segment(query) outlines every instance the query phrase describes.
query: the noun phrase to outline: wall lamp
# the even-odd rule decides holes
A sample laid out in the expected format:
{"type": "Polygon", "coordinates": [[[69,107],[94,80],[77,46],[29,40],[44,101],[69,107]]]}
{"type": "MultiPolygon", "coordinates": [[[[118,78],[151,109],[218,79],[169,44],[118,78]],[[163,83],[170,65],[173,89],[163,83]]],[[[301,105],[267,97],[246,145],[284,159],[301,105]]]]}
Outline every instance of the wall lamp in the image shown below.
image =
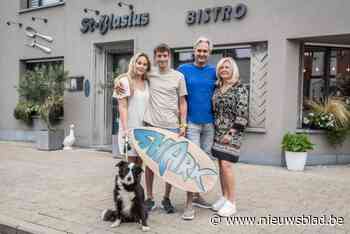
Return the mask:
{"type": "Polygon", "coordinates": [[[23,24],[19,22],[12,21],[8,21],[5,23],[9,26],[14,25],[18,25],[20,29],[23,25],[23,24]]]}
{"type": "Polygon", "coordinates": [[[32,17],[32,21],[39,20],[43,21],[44,23],[48,23],[48,19],[47,18],[37,17],[32,17]]]}
{"type": "Polygon", "coordinates": [[[131,10],[129,11],[132,11],[134,10],[134,6],[132,4],[128,4],[120,1],[118,3],[119,8],[120,7],[124,6],[122,5],[129,6],[127,7],[131,10]]]}
{"type": "Polygon", "coordinates": [[[100,12],[101,11],[92,9],[86,8],[85,7],[83,11],[86,13],[90,11],[91,12],[93,12],[97,15],[101,14],[100,13],[100,12]]]}

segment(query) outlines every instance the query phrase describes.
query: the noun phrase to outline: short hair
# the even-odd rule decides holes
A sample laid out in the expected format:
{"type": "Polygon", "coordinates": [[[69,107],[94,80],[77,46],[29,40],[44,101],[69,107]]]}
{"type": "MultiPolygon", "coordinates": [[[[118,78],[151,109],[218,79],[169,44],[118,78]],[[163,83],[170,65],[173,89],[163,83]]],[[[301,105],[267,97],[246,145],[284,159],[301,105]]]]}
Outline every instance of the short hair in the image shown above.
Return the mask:
{"type": "Polygon", "coordinates": [[[163,43],[160,44],[155,47],[153,53],[154,51],[154,56],[155,56],[157,52],[168,52],[169,56],[171,54],[171,50],[169,46],[167,44],[163,43]]]}
{"type": "Polygon", "coordinates": [[[193,47],[194,49],[195,50],[200,43],[204,42],[208,44],[209,50],[210,51],[212,51],[213,47],[213,45],[211,41],[212,40],[210,40],[207,38],[202,36],[198,38],[195,42],[193,47]]]}
{"type": "Polygon", "coordinates": [[[218,63],[217,64],[216,68],[217,84],[220,88],[222,85],[222,79],[219,74],[219,71],[221,67],[225,62],[229,62],[233,71],[232,78],[236,80],[240,81],[240,77],[239,70],[238,66],[234,59],[231,57],[225,57],[221,59],[220,59],[218,63]]]}

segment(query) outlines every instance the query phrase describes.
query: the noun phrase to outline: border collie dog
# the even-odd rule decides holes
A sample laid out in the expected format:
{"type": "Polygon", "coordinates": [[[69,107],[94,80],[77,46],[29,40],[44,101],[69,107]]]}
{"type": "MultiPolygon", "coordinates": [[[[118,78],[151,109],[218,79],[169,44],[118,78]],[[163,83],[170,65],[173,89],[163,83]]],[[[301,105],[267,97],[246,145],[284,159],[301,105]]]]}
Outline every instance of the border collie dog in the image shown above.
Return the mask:
{"type": "Polygon", "coordinates": [[[115,227],[119,226],[122,222],[138,222],[142,224],[142,230],[145,231],[149,230],[149,226],[147,224],[148,213],[144,203],[145,199],[144,190],[140,183],[141,179],[142,168],[138,166],[133,163],[129,163],[124,161],[120,161],[116,166],[118,170],[117,174],[115,178],[115,184],[113,196],[114,196],[115,210],[106,209],[102,213],[101,217],[103,221],[110,221],[114,223],[110,227],[115,227]]]}

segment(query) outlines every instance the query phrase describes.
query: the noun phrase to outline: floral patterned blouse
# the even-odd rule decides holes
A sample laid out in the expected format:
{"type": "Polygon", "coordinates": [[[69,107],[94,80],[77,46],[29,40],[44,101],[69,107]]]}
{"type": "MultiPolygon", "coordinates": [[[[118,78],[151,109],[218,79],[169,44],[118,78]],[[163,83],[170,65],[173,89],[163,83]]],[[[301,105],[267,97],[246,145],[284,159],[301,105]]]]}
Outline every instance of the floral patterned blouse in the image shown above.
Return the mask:
{"type": "Polygon", "coordinates": [[[241,84],[239,83],[227,89],[224,93],[217,87],[215,91],[213,97],[213,107],[215,120],[214,124],[215,128],[215,133],[213,149],[218,151],[232,155],[239,156],[241,143],[243,132],[247,125],[248,121],[248,105],[249,93],[247,89],[241,84]],[[230,139],[228,144],[222,144],[222,138],[227,134],[226,138],[230,139]]]}

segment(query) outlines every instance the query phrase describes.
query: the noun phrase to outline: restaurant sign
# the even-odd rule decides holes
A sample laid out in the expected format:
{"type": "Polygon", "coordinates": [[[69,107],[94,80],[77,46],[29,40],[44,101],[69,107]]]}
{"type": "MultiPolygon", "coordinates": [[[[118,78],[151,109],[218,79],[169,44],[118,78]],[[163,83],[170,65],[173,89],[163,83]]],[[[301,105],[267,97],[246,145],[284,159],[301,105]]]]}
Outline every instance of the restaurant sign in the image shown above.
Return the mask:
{"type": "Polygon", "coordinates": [[[131,11],[129,15],[119,16],[113,14],[109,15],[101,15],[99,19],[97,20],[91,17],[89,18],[83,18],[81,21],[81,26],[80,30],[83,34],[97,30],[104,36],[109,30],[114,30],[126,28],[139,27],[143,27],[148,25],[150,20],[150,14],[148,13],[135,14],[135,13],[131,11]]]}
{"type": "Polygon", "coordinates": [[[235,6],[234,7],[229,5],[227,6],[210,8],[206,8],[197,10],[191,10],[187,12],[186,21],[187,25],[206,24],[212,22],[216,22],[220,21],[225,22],[231,21],[233,19],[241,19],[246,15],[247,11],[247,6],[244,4],[240,3],[235,6]]]}

